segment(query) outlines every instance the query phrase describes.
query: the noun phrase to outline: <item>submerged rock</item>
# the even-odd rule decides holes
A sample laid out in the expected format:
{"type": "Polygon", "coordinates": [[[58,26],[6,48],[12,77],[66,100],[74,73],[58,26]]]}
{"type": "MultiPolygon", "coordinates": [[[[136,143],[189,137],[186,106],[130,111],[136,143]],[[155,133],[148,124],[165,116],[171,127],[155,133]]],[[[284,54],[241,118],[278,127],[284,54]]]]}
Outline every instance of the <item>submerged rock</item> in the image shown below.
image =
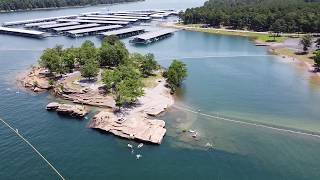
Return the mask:
{"type": "Polygon", "coordinates": [[[79,105],[61,104],[54,102],[50,103],[46,106],[47,111],[48,110],[54,110],[61,114],[68,115],[74,117],[84,117],[88,112],[85,108],[84,106],[79,105]]]}
{"type": "Polygon", "coordinates": [[[102,111],[93,117],[92,121],[90,122],[89,127],[92,128],[104,130],[113,134],[124,138],[138,140],[157,144],[161,144],[163,138],[166,132],[165,126],[165,122],[162,120],[157,120],[149,119],[142,115],[138,116],[131,116],[124,118],[118,118],[114,113],[106,111],[102,111]]]}

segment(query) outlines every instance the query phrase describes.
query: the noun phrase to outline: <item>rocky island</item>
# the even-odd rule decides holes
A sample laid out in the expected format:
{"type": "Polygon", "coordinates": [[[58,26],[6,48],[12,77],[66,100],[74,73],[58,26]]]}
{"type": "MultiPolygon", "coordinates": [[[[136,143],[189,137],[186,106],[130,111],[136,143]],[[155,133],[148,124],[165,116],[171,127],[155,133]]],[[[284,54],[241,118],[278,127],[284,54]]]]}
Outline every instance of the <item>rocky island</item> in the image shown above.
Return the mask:
{"type": "Polygon", "coordinates": [[[175,59],[167,70],[160,67],[152,54],[141,55],[136,53],[130,54],[125,47],[124,44],[114,37],[108,37],[102,43],[101,48],[96,48],[92,42],[88,41],[84,42],[80,48],[69,48],[65,49],[61,46],[45,50],[39,61],[39,66],[34,67],[20,80],[23,86],[35,92],[39,92],[50,91],[54,96],[68,101],[74,104],[64,104],[53,102],[47,105],[46,109],[52,111],[56,111],[60,114],[65,114],[75,117],[82,118],[89,112],[85,105],[103,108],[102,110],[93,117],[88,126],[88,127],[105,131],[124,138],[158,144],[161,144],[163,138],[166,132],[165,125],[165,121],[158,119],[158,116],[174,103],[173,93],[187,75],[186,65],[175,59]]]}

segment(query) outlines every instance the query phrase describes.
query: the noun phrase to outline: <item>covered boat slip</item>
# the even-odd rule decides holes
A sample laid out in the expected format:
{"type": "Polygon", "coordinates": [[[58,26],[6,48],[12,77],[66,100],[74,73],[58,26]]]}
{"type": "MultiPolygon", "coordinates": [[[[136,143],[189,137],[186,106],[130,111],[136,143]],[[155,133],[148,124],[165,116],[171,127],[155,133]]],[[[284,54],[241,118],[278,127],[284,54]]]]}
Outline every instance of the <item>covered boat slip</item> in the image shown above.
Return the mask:
{"type": "Polygon", "coordinates": [[[79,16],[77,15],[68,15],[70,16],[65,16],[53,17],[45,18],[37,19],[25,20],[19,21],[5,22],[4,21],[3,26],[7,26],[22,25],[32,23],[43,22],[52,21],[63,18],[75,18],[79,16]]]}
{"type": "Polygon", "coordinates": [[[130,16],[118,16],[114,15],[100,14],[96,14],[94,15],[84,15],[87,17],[94,17],[109,18],[119,18],[127,20],[128,19],[136,19],[144,21],[152,20],[151,19],[150,17],[146,17],[130,16]]]}
{"type": "Polygon", "coordinates": [[[52,24],[39,26],[39,29],[49,29],[61,27],[71,26],[78,25],[81,23],[75,22],[69,22],[65,23],[62,23],[52,24]]]}
{"type": "Polygon", "coordinates": [[[94,20],[98,20],[111,21],[117,21],[130,22],[132,23],[138,21],[138,19],[133,19],[117,18],[112,18],[98,17],[94,17],[88,16],[90,17],[79,17],[78,19],[94,20]]]}
{"type": "Polygon", "coordinates": [[[113,36],[113,35],[118,37],[121,38],[129,37],[137,35],[145,32],[145,29],[144,28],[136,27],[131,27],[133,28],[128,28],[122,29],[111,31],[100,33],[100,35],[104,36],[102,37],[109,36],[113,36]]]}
{"type": "Polygon", "coordinates": [[[78,37],[87,35],[91,35],[106,31],[111,30],[119,29],[123,27],[124,26],[118,25],[111,25],[109,26],[105,26],[90,28],[76,30],[68,31],[67,30],[66,34],[72,37],[78,37]]]}
{"type": "Polygon", "coordinates": [[[164,29],[162,30],[154,31],[150,32],[137,36],[132,40],[130,42],[134,43],[143,44],[147,44],[152,43],[159,40],[163,39],[170,36],[171,35],[178,30],[164,29]]]}
{"type": "Polygon", "coordinates": [[[2,27],[0,25],[0,33],[3,34],[12,34],[22,36],[36,38],[42,38],[46,37],[47,34],[44,32],[39,31],[29,30],[14,28],[2,27]]]}
{"type": "Polygon", "coordinates": [[[88,28],[101,26],[101,24],[97,24],[93,23],[94,24],[85,24],[79,25],[69,26],[63,27],[53,28],[54,31],[59,32],[74,30],[88,28]]]}
{"type": "Polygon", "coordinates": [[[50,22],[45,22],[33,23],[25,24],[24,27],[27,28],[36,28],[36,27],[44,25],[48,25],[57,24],[57,22],[55,21],[48,21],[50,22]]]}
{"type": "Polygon", "coordinates": [[[85,23],[90,23],[105,24],[123,25],[128,25],[129,23],[130,22],[118,21],[107,21],[97,20],[93,20],[77,19],[60,19],[56,21],[61,22],[70,22],[85,23]]]}

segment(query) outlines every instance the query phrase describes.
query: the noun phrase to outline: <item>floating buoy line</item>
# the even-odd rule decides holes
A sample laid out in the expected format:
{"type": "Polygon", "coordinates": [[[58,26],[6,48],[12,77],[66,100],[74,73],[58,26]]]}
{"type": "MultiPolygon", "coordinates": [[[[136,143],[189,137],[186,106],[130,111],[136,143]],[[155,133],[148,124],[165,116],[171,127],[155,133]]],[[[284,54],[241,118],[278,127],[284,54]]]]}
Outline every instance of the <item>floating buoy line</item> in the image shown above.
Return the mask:
{"type": "Polygon", "coordinates": [[[13,132],[28,145],[43,159],[56,174],[63,180],[65,180],[65,179],[53,165],[38,151],[30,142],[19,133],[18,129],[13,128],[13,127],[4,120],[0,118],[0,121],[6,126],[13,132]]]}
{"type": "Polygon", "coordinates": [[[207,117],[213,119],[225,121],[235,123],[249,126],[253,126],[263,128],[269,129],[277,131],[285,132],[295,134],[309,136],[317,138],[320,138],[320,135],[318,134],[300,131],[298,130],[287,129],[278,127],[270,126],[272,125],[261,124],[253,122],[248,122],[234,119],[223,117],[216,115],[214,115],[203,113],[200,111],[194,110],[190,108],[183,107],[178,105],[174,105],[173,107],[180,110],[196,114],[207,117]]]}

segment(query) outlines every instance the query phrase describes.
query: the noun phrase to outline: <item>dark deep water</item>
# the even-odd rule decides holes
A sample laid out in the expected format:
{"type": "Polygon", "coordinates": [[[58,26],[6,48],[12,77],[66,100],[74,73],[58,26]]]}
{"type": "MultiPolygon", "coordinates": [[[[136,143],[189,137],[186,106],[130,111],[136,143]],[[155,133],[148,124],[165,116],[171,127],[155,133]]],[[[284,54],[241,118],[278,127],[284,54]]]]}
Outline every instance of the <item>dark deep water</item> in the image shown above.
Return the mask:
{"type": "MultiPolygon", "coordinates": [[[[42,50],[47,47],[52,47],[56,44],[62,44],[67,47],[72,45],[77,46],[87,39],[93,40],[98,46],[100,39],[92,37],[76,39],[61,37],[52,37],[41,40],[10,36],[0,35],[0,116],[11,124],[43,153],[67,179],[172,179],[271,180],[313,180],[320,179],[320,138],[290,133],[259,127],[228,122],[202,116],[173,108],[163,117],[167,124],[167,134],[161,146],[145,145],[139,152],[144,156],[138,162],[127,148],[128,141],[103,133],[86,128],[89,120],[78,121],[47,112],[43,107],[54,98],[46,93],[37,95],[19,89],[16,84],[16,76],[36,62],[42,50]],[[183,129],[197,129],[202,140],[197,141],[180,133],[183,129]],[[207,151],[203,146],[208,142],[215,144],[215,150],[207,151]]],[[[172,37],[148,46],[133,46],[128,43],[128,39],[124,39],[130,51],[145,53],[150,52],[155,54],[161,65],[167,66],[173,58],[181,59],[188,65],[189,75],[177,98],[177,106],[191,108],[209,114],[217,114],[241,121],[247,121],[307,132],[320,133],[320,84],[307,71],[268,54],[265,48],[255,46],[248,39],[240,37],[219,36],[193,32],[179,31],[172,37]]],[[[33,151],[8,129],[0,124],[0,179],[58,179],[56,175],[33,151]]],[[[0,22],[22,19],[55,16],[102,10],[105,6],[45,11],[23,12],[8,14],[0,14],[0,22]]],[[[143,2],[110,6],[106,9],[129,9],[174,8],[181,9],[203,4],[195,0],[181,1],[162,1],[148,0],[143,2]]]]}

